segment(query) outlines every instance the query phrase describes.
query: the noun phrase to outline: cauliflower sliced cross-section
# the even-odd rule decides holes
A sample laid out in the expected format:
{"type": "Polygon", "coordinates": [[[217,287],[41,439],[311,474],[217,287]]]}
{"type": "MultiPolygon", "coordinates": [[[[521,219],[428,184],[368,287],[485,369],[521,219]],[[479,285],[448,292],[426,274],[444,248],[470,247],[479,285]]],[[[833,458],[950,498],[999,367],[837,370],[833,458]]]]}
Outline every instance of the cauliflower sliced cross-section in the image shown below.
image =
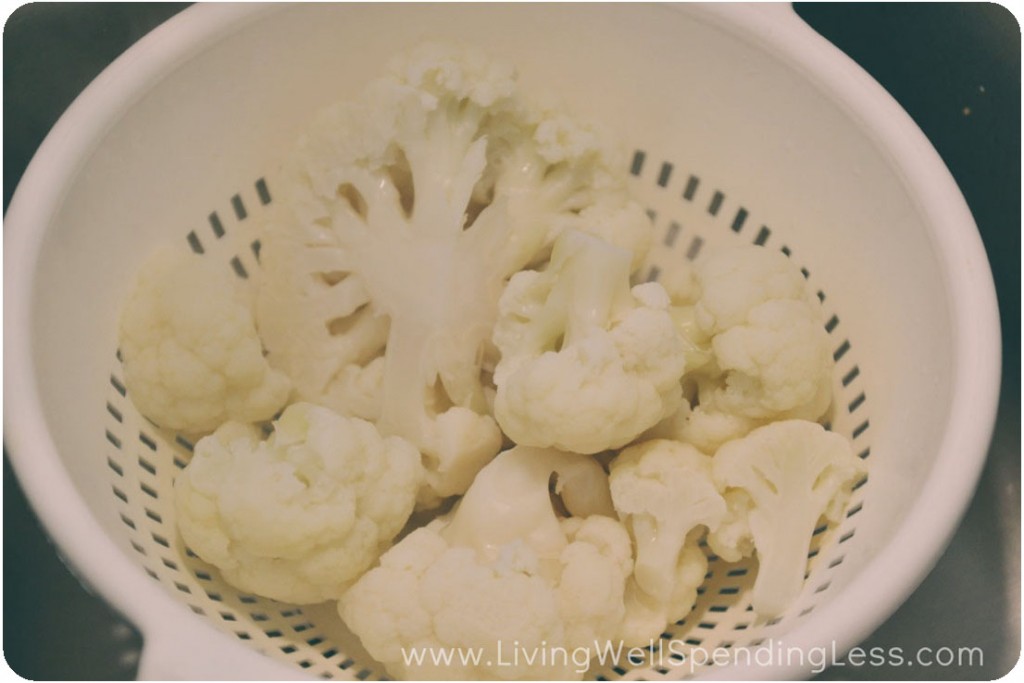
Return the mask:
{"type": "Polygon", "coordinates": [[[624,527],[613,517],[606,475],[597,463],[589,457],[549,450],[517,447],[503,453],[482,470],[453,513],[413,532],[381,557],[380,565],[367,573],[339,601],[339,614],[374,658],[383,663],[391,675],[407,679],[579,679],[594,648],[614,637],[624,616],[624,590],[632,568],[630,539],[624,527]],[[445,650],[456,655],[449,666],[430,657],[445,650]],[[555,494],[572,517],[560,517],[552,503],[555,494]],[[476,662],[460,661],[459,652],[479,655],[476,662]],[[407,656],[416,649],[427,656],[417,662],[407,656]]]}
{"type": "Polygon", "coordinates": [[[261,275],[255,310],[260,335],[267,348],[269,362],[288,376],[293,382],[297,399],[326,406],[342,414],[373,420],[379,417],[382,356],[389,329],[389,320],[373,307],[361,282],[347,273],[342,256],[325,230],[298,231],[282,229],[288,214],[279,207],[272,210],[268,229],[262,234],[260,255],[261,275]]]}
{"type": "Polygon", "coordinates": [[[614,507],[632,535],[636,549],[632,598],[633,618],[627,622],[628,639],[635,643],[658,637],[667,623],[680,619],[692,608],[697,588],[703,582],[706,560],[694,539],[705,528],[715,530],[727,514],[726,504],[713,481],[711,458],[689,445],[669,440],[651,440],[626,449],[611,463],[609,479],[614,507]]]}
{"type": "Polygon", "coordinates": [[[265,329],[270,361],[294,375],[303,398],[374,419],[383,433],[403,436],[420,449],[428,472],[419,502],[427,507],[464,491],[474,476],[500,449],[502,436],[489,412],[493,394],[486,362],[500,297],[509,277],[530,264],[544,263],[559,232],[571,225],[592,230],[630,250],[629,259],[639,258],[649,242],[650,221],[625,194],[625,172],[613,166],[598,136],[586,125],[528,107],[519,99],[514,71],[474,50],[427,44],[395,59],[388,75],[372,83],[361,97],[325,110],[304,137],[285,172],[282,195],[290,211],[271,227],[283,236],[267,239],[262,249],[272,274],[265,279],[259,323],[265,329]],[[382,366],[364,375],[359,369],[382,355],[382,366]]]}
{"type": "Polygon", "coordinates": [[[178,528],[184,541],[200,558],[216,566],[228,582],[240,589],[286,602],[311,603],[338,598],[387,548],[411,515],[423,474],[417,451],[399,437],[382,438],[373,425],[357,418],[346,418],[313,404],[297,403],[288,407],[274,424],[274,432],[263,442],[258,428],[231,421],[196,444],[192,460],[174,481],[178,528]]]}
{"type": "Polygon", "coordinates": [[[502,355],[495,371],[495,415],[504,432],[518,444],[590,453],[621,447],[676,410],[682,401],[680,379],[685,367],[684,348],[668,310],[668,296],[655,282],[629,288],[630,254],[582,232],[566,231],[556,241],[550,264],[544,271],[526,271],[513,277],[501,301],[501,313],[493,338],[502,355]]]}
{"type": "Polygon", "coordinates": [[[225,267],[188,253],[167,249],[156,252],[144,264],[121,312],[119,338],[126,387],[137,410],[159,426],[192,434],[209,433],[228,420],[255,422],[271,419],[289,398],[291,387],[288,377],[267,365],[244,290],[225,267]]]}
{"type": "Polygon", "coordinates": [[[748,554],[751,543],[760,562],[752,593],[752,609],[764,618],[780,615],[798,596],[803,585],[809,547],[815,526],[823,515],[831,522],[839,522],[853,486],[867,470],[863,461],[854,455],[847,440],[815,423],[802,420],[787,420],[759,427],[746,436],[723,445],[714,456],[712,468],[715,481],[724,492],[730,508],[725,524],[707,536],[711,549],[728,560],[748,554]]]}

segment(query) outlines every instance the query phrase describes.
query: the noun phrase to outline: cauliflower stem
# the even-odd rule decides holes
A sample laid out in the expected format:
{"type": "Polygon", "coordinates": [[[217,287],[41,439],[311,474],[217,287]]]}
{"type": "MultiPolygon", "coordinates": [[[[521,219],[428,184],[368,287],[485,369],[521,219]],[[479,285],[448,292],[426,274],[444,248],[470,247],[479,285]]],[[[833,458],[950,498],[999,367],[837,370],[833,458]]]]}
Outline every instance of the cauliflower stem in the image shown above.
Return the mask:
{"type": "MultiPolygon", "coordinates": [[[[641,257],[650,240],[650,225],[640,208],[625,195],[621,172],[615,173],[595,131],[567,117],[531,108],[518,98],[514,71],[473,51],[426,44],[395,60],[388,76],[373,82],[359,99],[330,108],[314,123],[285,172],[290,213],[271,231],[289,233],[306,251],[292,259],[268,253],[268,261],[283,264],[266,283],[264,326],[275,331],[278,311],[301,310],[320,340],[314,349],[320,370],[311,368],[303,341],[285,333],[268,335],[270,360],[298,370],[307,398],[347,411],[357,408],[386,434],[401,435],[419,448],[428,470],[420,503],[428,506],[465,491],[476,472],[499,451],[502,436],[490,414],[494,390],[488,378],[495,360],[490,338],[498,316],[498,302],[509,278],[529,265],[545,263],[558,234],[569,228],[594,231],[626,251],[627,264],[641,257]],[[336,306],[304,294],[310,279],[329,280],[345,302],[336,306]],[[318,352],[339,347],[346,357],[331,364],[318,352]],[[323,311],[332,311],[337,317],[326,322],[331,334],[324,335],[323,311]],[[370,320],[388,320],[384,344],[379,341],[385,327],[370,320]],[[383,352],[383,367],[368,372],[383,352]]],[[[288,251],[288,240],[269,237],[266,251],[288,251]]]]}
{"type": "Polygon", "coordinates": [[[557,238],[549,265],[544,271],[524,271],[513,277],[501,300],[501,312],[494,334],[494,343],[503,354],[493,376],[497,387],[494,411],[502,430],[517,443],[590,454],[623,446],[678,408],[682,401],[680,379],[685,367],[683,345],[668,310],[669,299],[662,288],[654,283],[629,287],[630,253],[579,231],[565,231],[557,238]]]}
{"type": "Polygon", "coordinates": [[[736,556],[738,546],[750,547],[748,539],[752,539],[759,563],[752,594],[753,610],[766,619],[779,615],[793,603],[803,587],[808,552],[814,528],[823,514],[832,521],[838,521],[854,483],[865,471],[864,463],[853,454],[847,440],[814,423],[802,420],[789,420],[774,423],[755,429],[746,437],[724,444],[714,458],[713,476],[721,489],[746,493],[744,497],[733,498],[732,504],[747,504],[729,511],[739,520],[732,520],[727,536],[709,535],[709,545],[723,556],[736,556]]]}

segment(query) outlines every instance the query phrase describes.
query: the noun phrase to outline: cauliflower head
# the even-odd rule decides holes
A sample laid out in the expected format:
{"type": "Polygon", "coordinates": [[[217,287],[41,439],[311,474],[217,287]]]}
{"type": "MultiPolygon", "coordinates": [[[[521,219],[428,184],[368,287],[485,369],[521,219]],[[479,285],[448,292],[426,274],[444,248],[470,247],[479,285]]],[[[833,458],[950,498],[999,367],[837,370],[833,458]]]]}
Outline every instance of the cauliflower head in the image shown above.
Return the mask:
{"type": "Polygon", "coordinates": [[[863,461],[854,455],[847,440],[815,423],[802,420],[786,420],[757,428],[745,437],[724,444],[714,456],[712,470],[714,480],[727,497],[730,509],[726,522],[719,533],[712,531],[708,538],[709,546],[727,561],[748,554],[750,545],[756,550],[759,566],[752,592],[752,607],[762,617],[779,616],[797,598],[802,588],[810,543],[816,523],[824,515],[829,521],[838,522],[849,498],[852,487],[867,471],[863,461]]]}
{"type": "Polygon", "coordinates": [[[240,589],[286,602],[313,603],[337,598],[369,567],[390,544],[410,516],[423,475],[417,451],[399,437],[382,438],[373,425],[357,418],[346,418],[313,404],[297,403],[288,407],[274,424],[274,432],[263,442],[258,428],[231,421],[197,443],[191,461],[174,482],[178,528],[184,541],[199,557],[217,567],[228,582],[240,589]]]}
{"type": "Polygon", "coordinates": [[[119,341],[126,385],[136,409],[159,426],[192,434],[209,433],[228,420],[255,422],[271,419],[289,398],[291,387],[288,377],[267,365],[244,290],[227,269],[187,253],[162,249],[146,261],[120,315],[119,341]]]}
{"type": "Polygon", "coordinates": [[[503,453],[483,469],[453,513],[411,533],[381,557],[380,565],[363,576],[339,601],[339,613],[373,657],[384,664],[391,675],[411,679],[579,679],[587,663],[557,658],[511,661],[510,652],[538,653],[560,647],[592,651],[596,644],[614,637],[623,618],[625,586],[633,566],[629,536],[621,524],[603,513],[612,513],[605,475],[600,466],[588,457],[548,450],[518,447],[503,453]],[[480,653],[479,661],[465,665],[457,657],[450,667],[430,660],[429,651],[444,648],[480,653]],[[555,491],[573,517],[560,518],[551,502],[555,491]],[[428,654],[421,662],[408,659],[407,654],[417,649],[428,654]]]}
{"type": "Polygon", "coordinates": [[[630,254],[589,235],[567,230],[556,241],[550,264],[542,271],[525,271],[514,276],[501,300],[501,313],[492,339],[502,355],[493,375],[497,390],[494,407],[495,416],[504,431],[515,443],[591,454],[625,445],[678,408],[682,400],[680,380],[685,368],[684,348],[668,310],[669,300],[663,289],[654,282],[629,288],[630,254]]]}
{"type": "Polygon", "coordinates": [[[801,419],[816,420],[824,414],[831,402],[831,383],[834,364],[827,334],[821,322],[820,306],[809,293],[801,273],[783,254],[759,247],[751,246],[722,252],[709,258],[696,269],[701,293],[694,310],[694,318],[701,331],[711,339],[715,373],[709,374],[700,391],[700,403],[706,410],[722,412],[754,420],[801,419]]]}
{"type": "Polygon", "coordinates": [[[501,432],[488,413],[493,393],[485,360],[506,279],[528,265],[546,262],[553,241],[566,226],[585,225],[639,256],[649,243],[651,227],[644,213],[625,196],[625,178],[589,126],[527,106],[519,97],[514,71],[473,49],[426,44],[396,59],[387,75],[369,85],[361,97],[324,110],[301,141],[283,176],[287,211],[271,225],[262,252],[270,267],[261,289],[260,326],[265,332],[270,363],[293,376],[303,398],[375,420],[383,433],[403,436],[420,449],[428,472],[419,501],[428,506],[461,492],[502,446],[501,432]],[[364,376],[360,369],[382,357],[381,365],[364,376]]]}

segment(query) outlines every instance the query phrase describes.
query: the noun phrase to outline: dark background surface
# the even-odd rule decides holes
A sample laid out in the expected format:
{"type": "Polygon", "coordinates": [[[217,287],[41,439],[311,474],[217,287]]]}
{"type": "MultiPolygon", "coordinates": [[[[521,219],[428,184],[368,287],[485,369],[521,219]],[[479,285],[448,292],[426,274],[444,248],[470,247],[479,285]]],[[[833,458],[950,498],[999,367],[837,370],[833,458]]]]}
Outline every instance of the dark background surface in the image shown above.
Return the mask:
{"type": "MultiPolygon", "coordinates": [[[[824,679],[997,679],[1015,666],[1020,654],[1020,353],[1021,119],[1020,28],[1009,11],[995,4],[796,4],[799,15],[872,74],[903,105],[933,143],[957,180],[977,221],[993,267],[1003,324],[1004,376],[997,428],[979,490],[952,544],[928,578],[894,616],[869,637],[862,647],[900,647],[907,655],[921,647],[981,647],[985,654],[983,664],[928,668],[834,667],[820,676],[824,679]]],[[[10,667],[25,678],[106,680],[134,678],[140,642],[138,634],[98,598],[86,592],[61,563],[30,510],[5,457],[3,477],[3,652],[10,667]]],[[[80,91],[118,54],[185,5],[183,4],[33,4],[18,9],[6,23],[3,36],[3,185],[5,210],[28,161],[54,122],[80,91]]]]}

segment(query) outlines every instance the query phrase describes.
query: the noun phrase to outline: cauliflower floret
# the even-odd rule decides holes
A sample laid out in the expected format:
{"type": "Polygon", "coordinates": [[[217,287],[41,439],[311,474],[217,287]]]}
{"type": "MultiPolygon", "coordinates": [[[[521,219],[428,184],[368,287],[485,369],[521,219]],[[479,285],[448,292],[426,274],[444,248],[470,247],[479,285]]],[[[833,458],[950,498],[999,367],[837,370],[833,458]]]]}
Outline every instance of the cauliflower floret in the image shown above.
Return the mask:
{"type": "Polygon", "coordinates": [[[437,414],[436,418],[426,423],[420,437],[424,465],[426,469],[424,485],[418,495],[418,505],[423,508],[437,507],[444,498],[464,493],[480,469],[490,461],[500,446],[501,435],[491,417],[460,406],[454,406],[437,414]]]}
{"type": "Polygon", "coordinates": [[[809,293],[802,275],[783,254],[758,247],[750,246],[716,254],[700,265],[697,271],[701,294],[693,312],[699,330],[711,338],[714,363],[699,391],[700,404],[709,412],[721,412],[754,420],[801,419],[817,420],[825,413],[831,402],[831,381],[834,364],[827,334],[821,322],[820,307],[809,293]]]}
{"type": "Polygon", "coordinates": [[[382,399],[382,387],[384,368],[384,356],[378,356],[365,365],[355,363],[344,366],[333,383],[322,396],[328,397],[322,403],[327,407],[335,407],[336,412],[372,421],[379,417],[382,399]]]}
{"type": "Polygon", "coordinates": [[[178,528],[184,541],[199,557],[219,568],[226,581],[243,590],[286,602],[311,603],[337,598],[376,561],[409,519],[422,476],[419,455],[411,445],[397,437],[382,438],[372,424],[356,418],[345,418],[317,405],[299,403],[289,406],[274,424],[274,432],[263,442],[256,427],[230,422],[196,444],[192,460],[174,481],[178,528]]]}
{"type": "Polygon", "coordinates": [[[635,577],[640,588],[656,598],[666,599],[672,592],[674,573],[680,551],[688,534],[700,525],[714,530],[726,514],[726,505],[711,477],[711,458],[686,444],[668,440],[653,440],[625,449],[611,464],[609,479],[613,504],[620,517],[631,531],[637,547],[635,577]]]}
{"type": "Polygon", "coordinates": [[[145,263],[121,313],[120,324],[120,349],[124,367],[124,378],[131,400],[139,412],[162,427],[192,434],[209,433],[228,420],[252,422],[270,419],[287,401],[291,387],[287,376],[268,367],[243,288],[227,270],[196,256],[168,249],[159,251],[145,263]]]}
{"type": "Polygon", "coordinates": [[[666,271],[660,274],[657,281],[663,286],[671,302],[669,310],[676,324],[685,347],[687,375],[706,367],[713,359],[711,348],[711,336],[703,330],[697,321],[696,304],[700,300],[701,288],[694,269],[688,261],[675,261],[666,271]]]}
{"type": "Polygon", "coordinates": [[[739,415],[708,409],[699,405],[691,409],[688,402],[684,401],[680,409],[644,434],[644,439],[668,439],[690,444],[706,455],[714,455],[723,444],[729,441],[743,437],[755,428],[765,423],[761,420],[756,420],[739,415]]]}
{"type": "Polygon", "coordinates": [[[389,75],[371,84],[361,98],[327,109],[304,138],[285,172],[282,192],[288,211],[272,228],[286,237],[267,239],[262,252],[282,264],[281,272],[266,283],[261,327],[279,325],[282,333],[266,335],[271,362],[296,375],[304,398],[375,418],[383,433],[404,436],[420,449],[429,472],[420,499],[425,506],[462,491],[501,446],[501,433],[489,414],[491,395],[484,361],[506,280],[525,266],[545,262],[551,243],[565,226],[586,221],[614,243],[629,245],[637,259],[649,241],[650,223],[625,196],[625,173],[611,167],[592,130],[565,117],[533,113],[518,99],[514,71],[473,50],[426,44],[395,60],[389,75]],[[383,346],[383,366],[375,401],[352,401],[368,395],[353,387],[357,368],[378,357],[383,346]],[[300,325],[277,323],[274,318],[283,312],[304,319],[300,325]],[[310,330],[309,340],[289,329],[310,330]]]}
{"type": "Polygon", "coordinates": [[[626,638],[634,643],[658,637],[670,620],[679,620],[692,607],[696,589],[703,581],[706,562],[696,543],[694,531],[701,527],[714,530],[726,516],[726,505],[711,476],[711,459],[691,446],[670,440],[652,440],[626,449],[611,463],[609,479],[614,507],[632,535],[636,548],[633,591],[633,615],[626,627],[626,638]],[[659,624],[654,616],[665,617],[659,624]]]}
{"type": "Polygon", "coordinates": [[[480,472],[458,505],[457,512],[443,531],[444,536],[455,544],[473,546],[486,560],[495,561],[500,549],[509,543],[524,539],[543,557],[554,556],[564,545],[563,533],[558,529],[561,522],[552,509],[551,494],[559,495],[570,514],[583,517],[595,515],[614,516],[607,478],[600,466],[590,458],[549,449],[541,449],[519,446],[503,453],[480,472]]]}
{"type": "Polygon", "coordinates": [[[675,323],[684,347],[687,372],[691,373],[699,371],[713,364],[714,357],[711,342],[711,337],[703,332],[697,323],[695,307],[691,305],[680,305],[673,299],[669,311],[672,318],[675,323]]]}
{"type": "Polygon", "coordinates": [[[626,167],[620,150],[606,143],[614,136],[590,123],[576,120],[551,108],[538,108],[519,102],[522,109],[511,116],[497,117],[499,133],[488,148],[488,165],[474,191],[477,202],[494,204],[490,218],[503,214],[505,220],[522,227],[516,232],[532,232],[529,226],[545,226],[543,245],[523,267],[539,267],[549,258],[551,245],[562,231],[571,229],[591,234],[632,253],[632,270],[640,266],[651,245],[653,235],[652,224],[644,209],[629,197],[622,170],[626,167]],[[533,132],[524,136],[524,130],[533,132]]]}
{"type": "Polygon", "coordinates": [[[718,365],[725,373],[724,385],[716,389],[707,403],[725,412],[753,419],[778,418],[818,419],[830,406],[833,360],[826,333],[819,318],[806,303],[795,301],[771,301],[758,306],[749,312],[746,324],[733,327],[715,336],[712,345],[718,365]]]}
{"type": "Polygon", "coordinates": [[[756,429],[744,438],[726,443],[714,456],[712,468],[714,479],[729,501],[730,509],[725,529],[709,535],[709,547],[725,559],[737,559],[748,551],[751,540],[760,562],[752,593],[752,607],[762,617],[781,615],[798,596],[802,588],[810,543],[815,526],[823,514],[831,522],[839,522],[854,483],[866,472],[865,464],[854,455],[847,440],[810,421],[790,420],[770,424],[756,429]]]}
{"type": "Polygon", "coordinates": [[[697,263],[696,274],[701,293],[696,305],[697,321],[706,334],[714,335],[745,323],[751,310],[764,303],[777,300],[807,301],[808,295],[806,282],[800,272],[783,253],[756,246],[744,246],[718,252],[697,263]]]}
{"type": "Polygon", "coordinates": [[[629,254],[591,236],[566,230],[556,242],[550,265],[543,272],[528,271],[514,275],[501,301],[501,314],[492,339],[503,355],[493,374],[496,386],[495,416],[506,434],[516,443],[542,447],[551,446],[580,453],[594,453],[622,446],[678,408],[682,395],[679,381],[685,366],[683,346],[668,311],[668,299],[660,285],[649,283],[629,289],[629,254]]]}
{"type": "Polygon", "coordinates": [[[709,532],[707,539],[709,547],[720,557],[727,562],[737,562],[754,554],[755,548],[749,525],[749,513],[755,504],[745,489],[735,488],[726,491],[723,495],[727,509],[726,516],[716,529],[709,532]]]}
{"type": "Polygon", "coordinates": [[[694,607],[697,597],[697,589],[704,583],[708,566],[708,561],[697,540],[701,532],[693,532],[682,546],[674,571],[672,593],[657,599],[641,589],[633,577],[627,584],[625,598],[626,613],[617,637],[628,647],[641,647],[658,640],[667,626],[684,618],[694,607]]]}
{"type": "Polygon", "coordinates": [[[579,679],[581,664],[570,655],[578,648],[590,649],[614,636],[623,617],[625,584],[632,569],[630,538],[622,525],[603,513],[612,513],[605,474],[595,460],[574,454],[518,447],[501,454],[481,472],[454,513],[413,532],[381,557],[380,566],[368,572],[339,600],[339,613],[366,648],[393,676],[410,679],[579,679]],[[429,649],[439,652],[444,648],[481,653],[480,661],[468,666],[456,658],[450,667],[431,661],[429,649]],[[570,657],[512,661],[509,652],[551,652],[553,648],[566,648],[570,657]],[[560,520],[552,504],[549,488],[552,477],[566,508],[576,516],[560,520]],[[408,661],[405,656],[415,648],[428,653],[422,662],[408,661]]]}
{"type": "Polygon", "coordinates": [[[670,268],[659,274],[658,281],[665,289],[673,305],[677,307],[693,307],[699,299],[701,291],[699,282],[697,278],[695,269],[689,261],[674,260],[670,268]]]}

